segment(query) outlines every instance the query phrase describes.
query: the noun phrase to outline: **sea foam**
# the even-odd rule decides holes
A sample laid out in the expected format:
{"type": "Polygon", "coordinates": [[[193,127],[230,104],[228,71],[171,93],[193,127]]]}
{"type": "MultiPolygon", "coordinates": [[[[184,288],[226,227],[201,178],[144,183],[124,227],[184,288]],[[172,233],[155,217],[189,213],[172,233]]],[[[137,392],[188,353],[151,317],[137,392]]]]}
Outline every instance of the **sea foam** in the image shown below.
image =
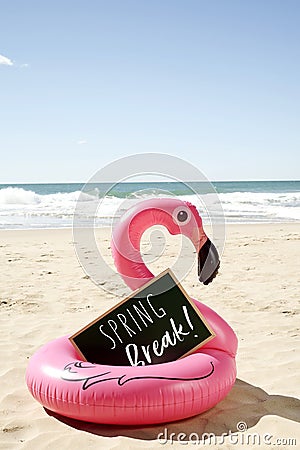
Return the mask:
{"type": "MultiPolygon", "coordinates": [[[[139,199],[132,194],[126,198],[116,197],[112,195],[99,199],[99,192],[84,193],[78,190],[71,192],[64,192],[41,194],[34,191],[12,186],[0,189],[0,228],[62,227],[72,226],[74,212],[80,201],[81,212],[87,211],[87,217],[91,211],[95,211],[94,215],[98,225],[110,225],[114,217],[121,214],[134,202],[139,199]]],[[[205,221],[211,211],[215,209],[218,216],[224,212],[227,223],[248,222],[275,222],[300,220],[300,192],[229,192],[217,194],[205,194],[201,196],[193,195],[179,195],[181,199],[189,201],[197,206],[205,221]]]]}
{"type": "Polygon", "coordinates": [[[40,196],[34,192],[30,190],[26,190],[22,188],[13,187],[9,187],[0,190],[0,205],[31,205],[40,203],[40,196]]]}

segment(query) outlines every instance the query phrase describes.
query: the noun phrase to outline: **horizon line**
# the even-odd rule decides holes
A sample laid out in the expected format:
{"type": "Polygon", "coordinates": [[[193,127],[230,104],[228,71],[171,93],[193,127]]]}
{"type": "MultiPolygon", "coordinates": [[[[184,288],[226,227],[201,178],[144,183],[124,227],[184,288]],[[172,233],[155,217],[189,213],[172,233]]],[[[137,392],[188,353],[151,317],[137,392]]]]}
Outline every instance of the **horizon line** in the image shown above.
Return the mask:
{"type": "MultiPolygon", "coordinates": [[[[197,180],[181,181],[182,180],[174,181],[173,180],[167,181],[150,180],[148,181],[114,181],[96,182],[90,184],[108,184],[112,183],[119,184],[123,184],[127,183],[134,184],[141,184],[146,183],[144,184],[155,183],[185,183],[183,184],[190,183],[202,183],[212,182],[211,183],[218,182],[216,183],[225,182],[231,183],[235,182],[239,183],[244,182],[289,182],[291,181],[299,183],[300,179],[240,179],[238,180],[205,180],[201,181],[197,180]]],[[[31,182],[25,181],[27,182],[0,182],[0,186],[3,185],[39,185],[46,184],[44,185],[57,184],[87,184],[90,182],[84,181],[59,181],[41,182],[37,181],[31,182]]]]}

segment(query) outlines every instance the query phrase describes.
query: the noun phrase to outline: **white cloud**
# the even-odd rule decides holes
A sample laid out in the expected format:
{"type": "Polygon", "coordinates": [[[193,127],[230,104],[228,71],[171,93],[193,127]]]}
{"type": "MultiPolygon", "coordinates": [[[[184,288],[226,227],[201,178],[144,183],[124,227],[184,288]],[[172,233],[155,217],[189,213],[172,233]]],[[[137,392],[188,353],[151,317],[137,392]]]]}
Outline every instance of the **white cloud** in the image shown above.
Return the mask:
{"type": "Polygon", "coordinates": [[[82,139],[78,141],[77,142],[78,145],[82,145],[87,144],[87,140],[82,139]]]}
{"type": "Polygon", "coordinates": [[[29,64],[27,63],[23,63],[25,64],[21,64],[20,67],[23,68],[28,68],[29,66],[29,64]]]}
{"type": "Polygon", "coordinates": [[[0,55],[0,65],[14,66],[12,65],[14,64],[12,60],[2,55],[0,55]]]}

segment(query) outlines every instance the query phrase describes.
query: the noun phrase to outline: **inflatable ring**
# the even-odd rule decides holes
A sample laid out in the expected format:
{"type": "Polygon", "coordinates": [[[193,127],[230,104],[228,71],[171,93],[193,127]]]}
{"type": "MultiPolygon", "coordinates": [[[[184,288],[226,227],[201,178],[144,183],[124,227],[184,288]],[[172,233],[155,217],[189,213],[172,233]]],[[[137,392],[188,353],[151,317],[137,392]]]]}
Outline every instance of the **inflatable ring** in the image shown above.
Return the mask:
{"type": "Polygon", "coordinates": [[[35,399],[52,411],[71,418],[98,423],[131,425],[136,424],[152,424],[173,421],[198,414],[214,406],[226,396],[235,381],[236,373],[235,356],[237,344],[234,332],[224,320],[208,307],[194,300],[194,302],[216,333],[216,337],[194,353],[176,361],[160,364],[134,367],[128,366],[109,366],[89,363],[78,359],[78,355],[67,337],[61,337],[46,344],[34,354],[30,361],[26,376],[28,388],[35,399]]]}
{"type": "MultiPolygon", "coordinates": [[[[143,366],[112,366],[97,364],[80,360],[76,351],[66,336],[50,342],[37,351],[30,360],[26,374],[26,381],[32,396],[45,407],[57,413],[75,419],[97,423],[132,425],[141,424],[151,424],[174,421],[201,413],[212,407],[224,398],[233,386],[236,376],[235,356],[237,349],[237,339],[232,329],[217,313],[197,300],[193,300],[196,306],[206,319],[216,336],[192,354],[175,361],[160,364],[143,366]]],[[[171,234],[182,233],[191,239],[199,255],[199,278],[205,285],[214,278],[219,266],[217,251],[204,232],[201,219],[195,207],[183,201],[174,199],[151,199],[139,203],[126,213],[114,230],[112,240],[112,248],[115,264],[120,274],[129,287],[137,289],[150,280],[153,276],[144,263],[140,253],[140,240],[144,231],[152,225],[157,224],[164,225],[171,234]]]]}

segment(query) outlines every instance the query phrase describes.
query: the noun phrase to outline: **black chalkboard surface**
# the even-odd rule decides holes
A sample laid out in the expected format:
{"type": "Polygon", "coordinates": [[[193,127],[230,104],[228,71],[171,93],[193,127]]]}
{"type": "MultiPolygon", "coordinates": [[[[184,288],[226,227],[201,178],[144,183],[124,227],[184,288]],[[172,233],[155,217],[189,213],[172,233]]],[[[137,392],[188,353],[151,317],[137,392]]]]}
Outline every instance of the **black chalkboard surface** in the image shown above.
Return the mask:
{"type": "Polygon", "coordinates": [[[215,336],[206,321],[177,280],[171,270],[167,269],[121,302],[69,338],[83,359],[90,362],[108,365],[130,365],[134,366],[141,365],[157,364],[175,360],[187,355],[204,344],[215,336]]]}

